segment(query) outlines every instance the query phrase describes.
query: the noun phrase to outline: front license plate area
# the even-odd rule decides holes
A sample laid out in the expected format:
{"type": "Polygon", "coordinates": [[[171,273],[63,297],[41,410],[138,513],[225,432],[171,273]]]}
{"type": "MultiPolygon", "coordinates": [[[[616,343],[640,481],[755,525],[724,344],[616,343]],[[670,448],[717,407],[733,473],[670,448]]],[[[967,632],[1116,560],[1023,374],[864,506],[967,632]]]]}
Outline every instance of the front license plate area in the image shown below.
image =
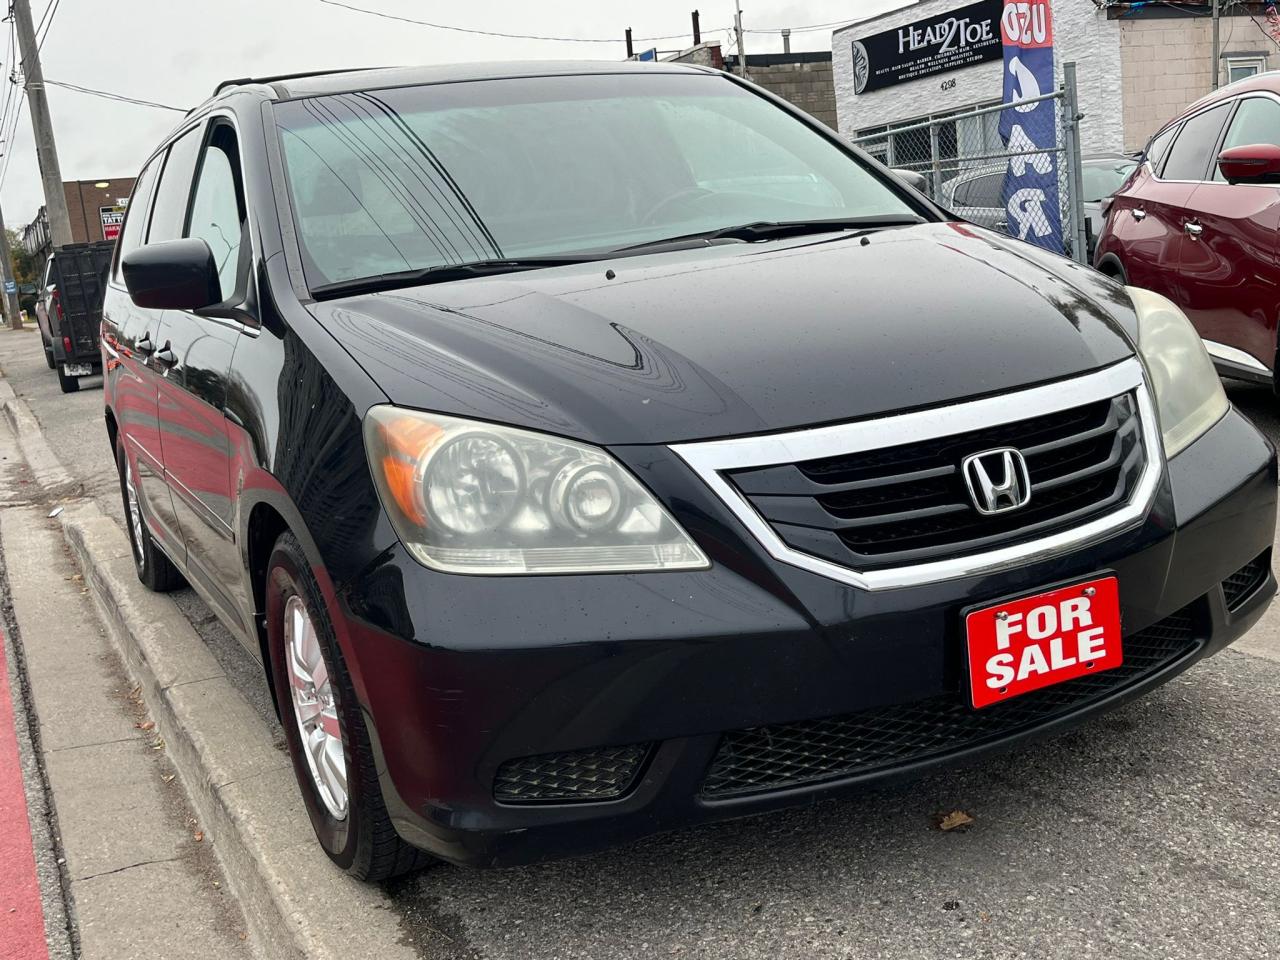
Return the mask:
{"type": "Polygon", "coordinates": [[[1097,673],[1120,666],[1123,661],[1117,577],[1106,576],[1026,597],[1003,602],[967,612],[965,621],[971,705],[980,708],[1087,674],[1097,673]]]}
{"type": "Polygon", "coordinates": [[[64,374],[67,376],[87,376],[92,374],[92,364],[67,363],[62,366],[64,366],[64,374]]]}

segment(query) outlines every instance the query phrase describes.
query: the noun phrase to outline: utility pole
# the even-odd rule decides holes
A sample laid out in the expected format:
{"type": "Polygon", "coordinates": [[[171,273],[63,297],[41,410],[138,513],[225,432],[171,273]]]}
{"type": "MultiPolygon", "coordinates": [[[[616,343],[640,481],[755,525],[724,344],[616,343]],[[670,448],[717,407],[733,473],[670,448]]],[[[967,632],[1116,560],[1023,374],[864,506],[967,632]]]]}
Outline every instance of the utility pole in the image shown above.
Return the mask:
{"type": "Polygon", "coordinates": [[[698,10],[693,10],[692,16],[693,45],[698,47],[701,43],[700,17],[698,10]]]}
{"type": "Polygon", "coordinates": [[[739,73],[742,78],[747,78],[747,73],[746,54],[744,44],[744,33],[742,23],[742,13],[740,4],[740,0],[735,0],[736,11],[735,20],[736,42],[737,42],[739,66],[739,73]]]}
{"type": "Polygon", "coordinates": [[[632,28],[627,27],[625,31],[626,57],[629,60],[634,59],[632,28]]]}
{"type": "Polygon", "coordinates": [[[56,248],[72,242],[72,237],[69,217],[40,62],[29,0],[12,0],[12,10],[21,53],[22,70],[34,132],[38,162],[42,177],[52,245],[56,248]]]}
{"type": "Polygon", "coordinates": [[[1220,19],[1219,0],[1213,0],[1212,9],[1212,88],[1216,90],[1220,84],[1220,19]]]}
{"type": "Polygon", "coordinates": [[[12,266],[11,254],[8,234],[5,228],[2,211],[0,211],[0,279],[3,283],[3,299],[11,330],[22,330],[23,324],[12,266]]]}
{"type": "Polygon", "coordinates": [[[783,45],[783,50],[784,54],[791,54],[791,32],[790,28],[784,28],[781,30],[781,34],[783,45]]]}

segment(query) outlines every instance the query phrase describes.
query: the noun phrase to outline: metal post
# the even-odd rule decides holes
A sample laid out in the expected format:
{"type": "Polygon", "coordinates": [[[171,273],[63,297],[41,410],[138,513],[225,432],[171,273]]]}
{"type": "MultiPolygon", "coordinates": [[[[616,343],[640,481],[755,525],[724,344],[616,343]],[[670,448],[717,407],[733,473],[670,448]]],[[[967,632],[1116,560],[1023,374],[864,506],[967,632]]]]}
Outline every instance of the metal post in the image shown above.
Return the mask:
{"type": "Polygon", "coordinates": [[[13,274],[11,254],[8,234],[5,228],[2,211],[0,211],[0,280],[4,286],[4,294],[3,299],[11,330],[22,330],[23,323],[16,288],[15,278],[13,274]],[[10,283],[15,284],[13,293],[7,292],[10,283]]]}
{"type": "Polygon", "coordinates": [[[742,13],[740,4],[740,0],[735,0],[736,11],[735,18],[735,26],[739,65],[739,73],[742,78],[747,78],[746,54],[744,44],[744,34],[742,24],[742,13]]]}
{"type": "Polygon", "coordinates": [[[1078,262],[1088,264],[1088,255],[1083,200],[1082,165],[1079,121],[1083,118],[1078,105],[1075,61],[1063,64],[1063,105],[1064,155],[1067,166],[1069,190],[1069,207],[1072,224],[1072,257],[1078,262]]]}
{"type": "Polygon", "coordinates": [[[698,10],[693,10],[692,15],[693,43],[696,47],[701,44],[700,18],[698,10]]]}
{"type": "Polygon", "coordinates": [[[940,149],[939,127],[937,122],[930,122],[929,127],[930,149],[932,165],[933,197],[937,202],[941,202],[942,192],[942,175],[940,149]]]}
{"type": "Polygon", "coordinates": [[[1212,88],[1216,90],[1220,84],[1220,19],[1219,0],[1213,0],[1212,13],[1212,88]]]}
{"type": "Polygon", "coordinates": [[[790,28],[783,28],[781,32],[784,54],[790,54],[791,50],[791,32],[790,28]]]}
{"type": "Polygon", "coordinates": [[[626,54],[626,58],[629,60],[634,59],[632,32],[632,28],[626,28],[625,32],[626,54]]]}
{"type": "Polygon", "coordinates": [[[72,234],[59,164],[31,14],[29,0],[13,0],[12,10],[22,58],[22,68],[35,138],[38,162],[42,177],[52,243],[55,248],[72,242],[72,234]]]}

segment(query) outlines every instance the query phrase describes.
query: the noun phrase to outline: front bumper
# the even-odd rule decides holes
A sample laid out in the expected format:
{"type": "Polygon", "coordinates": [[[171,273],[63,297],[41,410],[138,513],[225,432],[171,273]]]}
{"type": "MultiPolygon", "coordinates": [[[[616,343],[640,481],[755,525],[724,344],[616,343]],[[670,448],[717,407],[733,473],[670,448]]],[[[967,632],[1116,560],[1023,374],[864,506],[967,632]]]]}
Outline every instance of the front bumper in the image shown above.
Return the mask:
{"type": "Polygon", "coordinates": [[[451,861],[480,865],[505,864],[580,853],[680,825],[747,814],[811,800],[880,779],[901,776],[1053,732],[1138,696],[1237,639],[1260,617],[1277,589],[1269,568],[1276,507],[1275,451],[1235,410],[1167,465],[1152,509],[1141,524],[1109,539],[1019,568],[900,589],[869,592],[778,562],[766,554],[708,489],[668,451],[652,447],[614,450],[649,486],[664,490],[678,518],[712,557],[712,569],[688,573],[501,578],[446,576],[424,569],[399,549],[341,592],[345,618],[339,632],[369,727],[388,807],[403,838],[451,861]],[[1124,633],[1131,637],[1185,609],[1195,625],[1185,653],[1115,689],[1001,734],[958,744],[861,773],[714,800],[705,796],[707,777],[723,737],[731,732],[850,715],[957,695],[964,681],[961,609],[1104,571],[1119,576],[1124,633]],[[495,778],[504,764],[518,758],[633,744],[651,744],[638,778],[621,798],[604,802],[512,804],[495,801],[495,778]],[[1264,554],[1267,576],[1229,606],[1221,582],[1264,554]]]}

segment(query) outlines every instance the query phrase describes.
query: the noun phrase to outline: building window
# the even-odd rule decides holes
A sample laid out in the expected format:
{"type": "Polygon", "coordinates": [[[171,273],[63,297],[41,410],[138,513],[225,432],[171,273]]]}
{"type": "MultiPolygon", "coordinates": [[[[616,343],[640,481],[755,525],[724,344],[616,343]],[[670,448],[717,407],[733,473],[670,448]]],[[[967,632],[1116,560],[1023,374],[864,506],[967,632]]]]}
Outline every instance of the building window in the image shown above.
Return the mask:
{"type": "Polygon", "coordinates": [[[1227,81],[1231,83],[1251,77],[1264,72],[1265,68],[1265,60],[1262,56],[1253,57],[1226,58],[1227,76],[1227,81]]]}

